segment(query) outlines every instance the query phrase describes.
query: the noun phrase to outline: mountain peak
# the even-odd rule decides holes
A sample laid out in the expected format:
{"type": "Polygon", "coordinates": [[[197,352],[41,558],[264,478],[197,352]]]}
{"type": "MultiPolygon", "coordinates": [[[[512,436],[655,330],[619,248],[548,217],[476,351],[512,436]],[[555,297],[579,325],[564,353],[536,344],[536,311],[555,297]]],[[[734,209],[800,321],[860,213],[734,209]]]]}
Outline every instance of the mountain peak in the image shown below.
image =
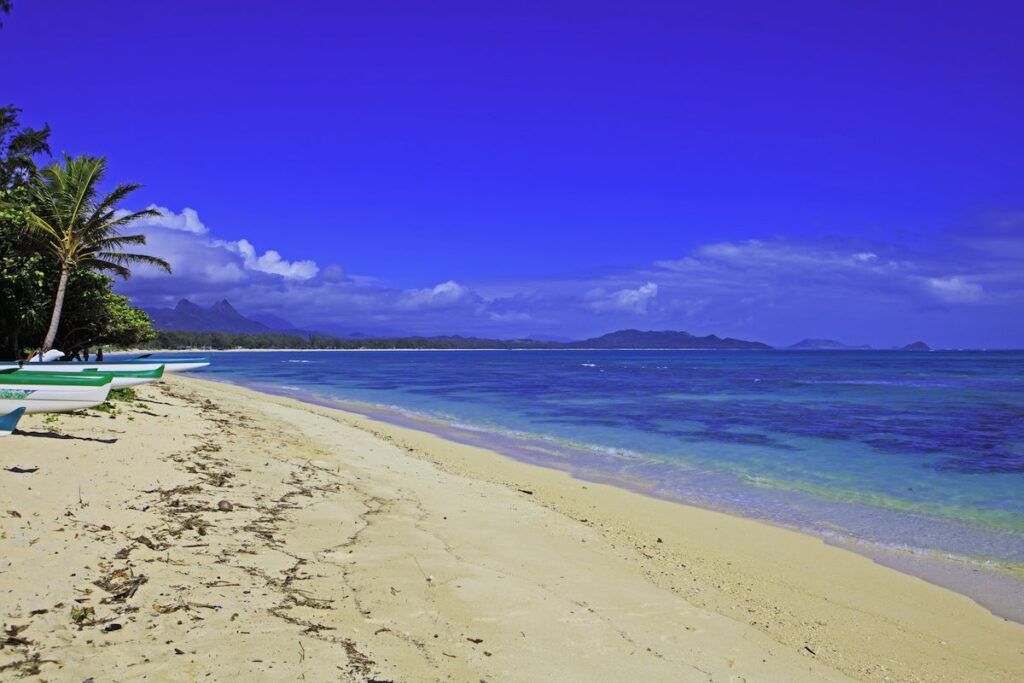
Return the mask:
{"type": "Polygon", "coordinates": [[[180,312],[187,312],[200,311],[203,309],[198,305],[183,297],[177,304],[174,310],[180,312]]]}
{"type": "Polygon", "coordinates": [[[230,303],[227,299],[223,299],[210,306],[209,311],[214,312],[220,312],[235,315],[241,315],[230,303]]]}
{"type": "Polygon", "coordinates": [[[240,313],[224,298],[209,307],[205,308],[186,299],[181,299],[174,309],[154,309],[147,311],[153,320],[155,329],[166,330],[184,330],[202,332],[243,333],[257,334],[271,331],[271,327],[245,317],[240,313]]]}

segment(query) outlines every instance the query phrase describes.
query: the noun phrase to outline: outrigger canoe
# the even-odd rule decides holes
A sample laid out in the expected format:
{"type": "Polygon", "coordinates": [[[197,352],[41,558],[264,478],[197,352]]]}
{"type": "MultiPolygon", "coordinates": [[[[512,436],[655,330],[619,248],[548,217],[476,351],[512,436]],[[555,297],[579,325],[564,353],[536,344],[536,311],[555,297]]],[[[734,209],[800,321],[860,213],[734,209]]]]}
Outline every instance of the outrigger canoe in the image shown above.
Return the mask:
{"type": "Polygon", "coordinates": [[[76,366],[82,366],[103,372],[118,366],[125,366],[124,369],[133,369],[137,370],[150,369],[163,364],[166,373],[178,373],[198,369],[210,365],[210,361],[205,358],[190,359],[174,358],[168,359],[135,359],[110,361],[88,362],[71,361],[69,364],[76,366]]]}
{"type": "MultiPolygon", "coordinates": [[[[163,375],[167,367],[161,364],[157,369],[149,370],[115,371],[103,370],[102,374],[113,374],[112,388],[119,388],[135,386],[159,380],[163,375]]],[[[81,372],[91,374],[102,373],[99,369],[91,368],[82,369],[81,372]]]]}
{"type": "Polygon", "coordinates": [[[172,373],[183,372],[202,368],[210,365],[210,360],[208,356],[198,357],[180,357],[170,356],[166,357],[155,354],[143,354],[143,355],[124,361],[110,361],[113,362],[125,362],[136,364],[160,363],[165,365],[167,373],[172,373]]]}
{"type": "Polygon", "coordinates": [[[45,412],[69,412],[99,405],[106,401],[112,386],[113,375],[106,373],[48,373],[30,372],[14,369],[0,370],[0,414],[6,415],[23,407],[25,414],[45,412]]]}
{"type": "MultiPolygon", "coordinates": [[[[63,368],[77,369],[93,369],[102,372],[109,372],[153,370],[162,365],[166,373],[172,373],[183,372],[198,369],[210,365],[209,358],[142,358],[122,359],[107,361],[57,361],[45,360],[41,362],[37,360],[26,361],[22,367],[32,366],[33,368],[48,367],[61,368],[55,371],[67,371],[63,368]]],[[[9,367],[15,364],[7,363],[3,367],[9,367]]]]}
{"type": "Polygon", "coordinates": [[[16,427],[18,422],[25,411],[24,406],[4,414],[0,412],[0,437],[8,436],[13,432],[16,427]]]}
{"type": "MultiPolygon", "coordinates": [[[[163,376],[165,368],[162,364],[153,369],[142,369],[106,370],[102,372],[113,375],[112,388],[116,389],[135,386],[158,380],[163,376]]],[[[0,370],[20,370],[26,372],[55,373],[59,374],[96,373],[101,371],[97,369],[88,367],[83,364],[61,363],[44,363],[26,363],[20,366],[13,364],[0,364],[0,370]]],[[[133,368],[138,366],[128,366],[133,368]]]]}

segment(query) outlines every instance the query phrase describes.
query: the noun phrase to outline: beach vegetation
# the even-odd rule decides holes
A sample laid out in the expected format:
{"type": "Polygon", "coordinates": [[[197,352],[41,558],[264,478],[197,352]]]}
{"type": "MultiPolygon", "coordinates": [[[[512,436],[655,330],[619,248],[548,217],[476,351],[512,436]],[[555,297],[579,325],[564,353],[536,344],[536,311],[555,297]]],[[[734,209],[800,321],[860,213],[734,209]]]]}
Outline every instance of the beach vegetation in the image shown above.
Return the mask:
{"type": "Polygon", "coordinates": [[[121,233],[134,221],[154,213],[151,209],[132,213],[119,209],[120,203],[140,186],[121,183],[104,195],[100,190],[106,171],[106,159],[84,155],[64,158],[41,169],[37,161],[49,154],[50,127],[32,128],[19,124],[20,110],[12,106],[0,107],[0,359],[20,359],[35,349],[59,348],[69,355],[90,347],[139,345],[153,338],[152,322],[142,310],[132,306],[128,298],[113,292],[114,277],[129,277],[133,266],[144,264],[169,271],[169,265],[162,259],[125,250],[145,243],[144,236],[121,233]]]}
{"type": "Polygon", "coordinates": [[[131,387],[121,387],[123,388],[112,389],[108,396],[108,400],[127,402],[131,403],[136,401],[138,397],[136,390],[131,387]]]}
{"type": "Polygon", "coordinates": [[[95,608],[90,606],[72,605],[70,613],[70,620],[75,624],[81,627],[82,626],[91,623],[95,620],[95,608]]]}
{"type": "Polygon", "coordinates": [[[115,418],[122,412],[119,404],[127,404],[131,405],[135,404],[138,398],[137,392],[132,387],[124,387],[111,390],[105,402],[90,409],[91,410],[108,414],[111,418],[115,418]]]}
{"type": "Polygon", "coordinates": [[[29,203],[28,184],[37,171],[36,159],[49,152],[50,127],[34,128],[22,126],[19,121],[20,110],[12,106],[0,107],[0,358],[14,358],[18,352],[21,339],[39,325],[44,314],[39,295],[46,282],[46,262],[30,240],[22,239],[25,233],[26,209],[29,203]]]}

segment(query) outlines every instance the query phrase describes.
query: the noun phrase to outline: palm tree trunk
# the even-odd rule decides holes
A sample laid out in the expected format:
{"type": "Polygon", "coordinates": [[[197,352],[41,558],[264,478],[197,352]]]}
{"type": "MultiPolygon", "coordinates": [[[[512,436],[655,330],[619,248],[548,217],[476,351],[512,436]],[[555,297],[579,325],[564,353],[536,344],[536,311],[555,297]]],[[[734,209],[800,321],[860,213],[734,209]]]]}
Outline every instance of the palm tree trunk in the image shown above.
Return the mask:
{"type": "Polygon", "coordinates": [[[60,277],[55,299],[53,311],[49,328],[40,351],[40,357],[52,348],[56,337],[60,321],[69,272],[68,268],[63,268],[60,277]]]}

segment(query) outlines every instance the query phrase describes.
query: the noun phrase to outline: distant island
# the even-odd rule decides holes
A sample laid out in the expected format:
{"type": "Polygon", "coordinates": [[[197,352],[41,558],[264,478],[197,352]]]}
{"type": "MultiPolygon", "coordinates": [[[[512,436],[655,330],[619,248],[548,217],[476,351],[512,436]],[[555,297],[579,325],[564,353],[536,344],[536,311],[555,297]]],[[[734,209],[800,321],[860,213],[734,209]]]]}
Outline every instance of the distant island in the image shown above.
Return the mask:
{"type": "MultiPolygon", "coordinates": [[[[819,351],[839,351],[862,350],[876,350],[868,345],[848,345],[839,341],[828,339],[807,338],[797,343],[786,347],[782,350],[819,351]]],[[[917,341],[904,346],[886,349],[892,351],[932,351],[931,347],[923,341],[917,341]]]]}
{"type": "MultiPolygon", "coordinates": [[[[359,332],[333,334],[300,329],[278,316],[245,317],[225,299],[205,308],[183,298],[174,308],[147,309],[156,330],[156,337],[143,348],[160,349],[489,349],[660,349],[691,350],[770,350],[775,348],[765,343],[714,335],[698,336],[684,331],[623,329],[592,338],[571,341],[551,338],[496,339],[453,335],[427,336],[374,336],[359,332]]],[[[805,339],[784,349],[791,350],[870,350],[869,346],[850,346],[832,339],[805,339]]],[[[908,351],[928,351],[928,345],[919,341],[898,349],[908,351]]]]}
{"type": "Polygon", "coordinates": [[[643,331],[632,329],[627,329],[606,334],[595,338],[560,344],[556,347],[567,348],[621,349],[772,349],[769,345],[760,342],[718,337],[715,334],[699,337],[683,331],[643,331]]]}
{"type": "Polygon", "coordinates": [[[868,345],[853,346],[831,339],[808,338],[785,348],[789,350],[869,350],[873,348],[868,345]]]}

